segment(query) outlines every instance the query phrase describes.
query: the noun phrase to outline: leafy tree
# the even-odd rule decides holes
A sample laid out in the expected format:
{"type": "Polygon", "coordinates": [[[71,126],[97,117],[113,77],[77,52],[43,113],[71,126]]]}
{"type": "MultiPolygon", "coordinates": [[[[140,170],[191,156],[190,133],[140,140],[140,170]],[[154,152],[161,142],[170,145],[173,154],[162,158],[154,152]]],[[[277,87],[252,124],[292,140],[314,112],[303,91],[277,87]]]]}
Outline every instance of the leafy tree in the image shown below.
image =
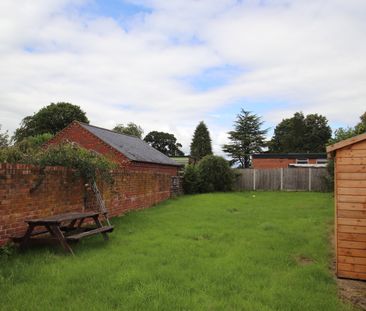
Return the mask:
{"type": "Polygon", "coordinates": [[[123,134],[129,135],[137,137],[141,139],[142,138],[143,130],[140,126],[132,122],[131,122],[124,126],[123,124],[119,124],[113,128],[113,131],[123,134]]]}
{"type": "Polygon", "coordinates": [[[271,140],[269,146],[269,150],[272,152],[282,152],[286,153],[291,152],[324,152],[326,144],[329,140],[332,132],[327,120],[324,116],[316,114],[310,114],[305,117],[302,112],[296,112],[292,118],[282,120],[276,127],[274,131],[274,135],[271,140]]]}
{"type": "Polygon", "coordinates": [[[152,131],[148,133],[144,139],[149,144],[156,149],[161,152],[168,156],[181,156],[185,154],[179,149],[183,146],[181,144],[177,142],[177,140],[173,134],[162,132],[156,131],[152,131]]]}
{"type": "Polygon", "coordinates": [[[329,144],[333,144],[342,140],[344,140],[352,137],[357,135],[357,131],[352,127],[349,127],[345,128],[339,128],[334,131],[334,137],[329,140],[329,144]]]}
{"type": "Polygon", "coordinates": [[[19,128],[15,132],[13,139],[16,143],[27,137],[47,133],[55,134],[64,128],[68,125],[75,120],[86,123],[90,123],[84,111],[82,111],[80,107],[70,103],[60,102],[58,103],[53,103],[41,109],[36,113],[31,116],[28,116],[23,119],[19,128]]]}
{"type": "Polygon", "coordinates": [[[360,116],[360,121],[356,126],[355,128],[357,135],[360,134],[365,133],[366,131],[366,111],[364,114],[360,116]]]}
{"type": "Polygon", "coordinates": [[[261,127],[263,124],[260,117],[248,111],[242,109],[240,114],[237,115],[237,119],[234,123],[234,130],[229,132],[229,139],[232,143],[223,145],[223,151],[229,154],[232,158],[231,164],[239,163],[240,167],[245,168],[250,167],[251,161],[251,155],[254,153],[261,152],[263,147],[266,145],[265,140],[265,135],[268,130],[266,129],[262,130],[261,127]]]}
{"type": "Polygon", "coordinates": [[[360,121],[355,127],[339,128],[335,130],[334,135],[329,141],[330,144],[333,144],[342,140],[344,140],[358,135],[366,132],[366,112],[360,116],[360,121]]]}
{"type": "MultiPolygon", "coordinates": [[[[5,132],[0,132],[0,148],[3,148],[8,146],[9,144],[9,136],[7,131],[5,132]]],[[[0,131],[1,129],[1,124],[0,126],[0,131]]]]}
{"type": "Polygon", "coordinates": [[[201,121],[196,128],[193,137],[192,142],[190,146],[191,152],[191,156],[197,161],[198,161],[207,155],[211,155],[212,153],[211,138],[207,127],[203,121],[201,121]]]}

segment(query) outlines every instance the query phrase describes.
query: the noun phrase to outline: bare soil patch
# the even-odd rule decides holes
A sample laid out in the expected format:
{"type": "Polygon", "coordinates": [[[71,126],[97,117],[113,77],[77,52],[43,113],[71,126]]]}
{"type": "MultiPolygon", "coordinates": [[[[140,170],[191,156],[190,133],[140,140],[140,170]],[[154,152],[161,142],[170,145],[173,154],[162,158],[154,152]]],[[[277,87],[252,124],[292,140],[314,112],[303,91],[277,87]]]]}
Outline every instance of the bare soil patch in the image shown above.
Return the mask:
{"type": "Polygon", "coordinates": [[[314,260],[308,257],[301,255],[296,257],[296,261],[299,265],[304,266],[309,265],[314,263],[314,260]]]}

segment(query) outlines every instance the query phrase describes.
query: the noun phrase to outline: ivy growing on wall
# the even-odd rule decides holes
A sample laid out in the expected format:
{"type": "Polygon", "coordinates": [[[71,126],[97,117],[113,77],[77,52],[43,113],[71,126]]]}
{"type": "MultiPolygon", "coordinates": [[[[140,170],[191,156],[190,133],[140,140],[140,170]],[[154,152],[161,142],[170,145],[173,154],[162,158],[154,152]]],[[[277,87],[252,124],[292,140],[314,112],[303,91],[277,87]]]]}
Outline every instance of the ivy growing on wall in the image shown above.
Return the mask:
{"type": "Polygon", "coordinates": [[[117,165],[104,156],[94,152],[69,143],[65,143],[57,145],[53,145],[47,148],[36,148],[24,151],[17,145],[6,148],[0,149],[0,163],[15,163],[30,164],[39,166],[42,172],[47,166],[61,166],[72,169],[74,170],[76,175],[82,178],[86,181],[95,180],[97,176],[104,181],[111,182],[113,181],[111,172],[117,165]]]}

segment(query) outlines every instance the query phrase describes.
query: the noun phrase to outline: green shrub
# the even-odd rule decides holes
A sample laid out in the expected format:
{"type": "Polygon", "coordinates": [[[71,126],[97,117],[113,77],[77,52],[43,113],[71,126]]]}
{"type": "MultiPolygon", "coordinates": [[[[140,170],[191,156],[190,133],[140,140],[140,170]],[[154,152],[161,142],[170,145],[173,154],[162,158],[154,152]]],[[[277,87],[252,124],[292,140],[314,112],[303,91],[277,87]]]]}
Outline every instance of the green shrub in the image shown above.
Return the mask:
{"type": "Polygon", "coordinates": [[[199,179],[198,170],[196,166],[192,165],[188,165],[185,169],[183,180],[183,185],[184,193],[188,194],[192,194],[200,192],[199,191],[200,182],[199,179]]]}
{"type": "Polygon", "coordinates": [[[36,135],[34,136],[30,136],[26,138],[15,144],[15,146],[19,148],[22,152],[31,152],[42,147],[42,145],[51,139],[54,135],[49,133],[45,133],[43,134],[36,135]]]}
{"type": "Polygon", "coordinates": [[[228,163],[224,158],[217,156],[211,155],[207,155],[199,162],[197,167],[199,178],[200,184],[199,188],[200,192],[230,191],[233,187],[234,179],[234,174],[230,167],[228,163]]]}

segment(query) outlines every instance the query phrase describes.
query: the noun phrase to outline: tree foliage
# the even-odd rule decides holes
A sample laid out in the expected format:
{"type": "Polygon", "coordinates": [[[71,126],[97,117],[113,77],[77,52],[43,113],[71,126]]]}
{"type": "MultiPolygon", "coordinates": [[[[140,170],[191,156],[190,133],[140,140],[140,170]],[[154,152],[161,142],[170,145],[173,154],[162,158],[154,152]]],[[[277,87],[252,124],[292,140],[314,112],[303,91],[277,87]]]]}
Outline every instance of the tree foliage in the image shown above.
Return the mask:
{"type": "Polygon", "coordinates": [[[207,155],[196,165],[189,165],[186,167],[183,179],[183,188],[186,194],[202,193],[209,192],[224,191],[228,191],[232,190],[235,177],[233,172],[230,167],[228,163],[224,158],[217,156],[211,155],[207,155]]]}
{"type": "Polygon", "coordinates": [[[360,116],[360,122],[353,127],[341,128],[343,127],[336,129],[333,136],[329,141],[329,143],[332,144],[358,135],[366,132],[366,112],[360,116]]]}
{"type": "Polygon", "coordinates": [[[156,149],[161,152],[168,156],[182,156],[185,154],[179,149],[183,146],[181,144],[177,142],[177,140],[174,135],[169,133],[156,131],[152,131],[148,133],[144,139],[149,144],[156,149]]]}
{"type": "Polygon", "coordinates": [[[332,132],[327,120],[324,116],[316,114],[310,114],[305,117],[302,112],[296,112],[292,118],[284,119],[277,125],[274,131],[274,135],[271,140],[269,146],[269,150],[272,152],[281,152],[285,153],[294,152],[325,152],[325,147],[331,136],[332,132]]]}
{"type": "Polygon", "coordinates": [[[211,138],[207,127],[203,121],[201,121],[196,128],[193,137],[190,147],[191,153],[190,155],[197,161],[201,160],[204,156],[213,154],[212,153],[211,138]]]}
{"type": "Polygon", "coordinates": [[[230,143],[223,146],[223,151],[231,156],[232,160],[231,163],[234,164],[239,163],[239,167],[246,168],[250,167],[251,161],[251,155],[262,151],[262,148],[266,146],[265,139],[265,135],[268,130],[266,129],[261,129],[263,123],[260,117],[242,109],[240,114],[237,115],[237,119],[234,123],[234,130],[229,132],[229,137],[230,143]]]}
{"type": "Polygon", "coordinates": [[[3,148],[8,146],[9,144],[9,136],[7,131],[5,132],[1,132],[1,124],[0,126],[0,148],[3,148]]]}
{"type": "Polygon", "coordinates": [[[131,122],[126,125],[120,124],[116,125],[113,129],[113,131],[123,134],[129,135],[137,137],[141,139],[144,131],[143,130],[140,126],[132,122],[131,122]]]}
{"type": "Polygon", "coordinates": [[[82,111],[80,107],[70,103],[60,102],[58,103],[52,103],[48,106],[44,107],[37,112],[30,116],[25,117],[22,121],[20,126],[15,132],[13,139],[16,142],[18,142],[25,138],[30,136],[34,136],[46,133],[56,134],[58,132],[75,120],[86,123],[90,123],[84,111],[82,111]]]}

